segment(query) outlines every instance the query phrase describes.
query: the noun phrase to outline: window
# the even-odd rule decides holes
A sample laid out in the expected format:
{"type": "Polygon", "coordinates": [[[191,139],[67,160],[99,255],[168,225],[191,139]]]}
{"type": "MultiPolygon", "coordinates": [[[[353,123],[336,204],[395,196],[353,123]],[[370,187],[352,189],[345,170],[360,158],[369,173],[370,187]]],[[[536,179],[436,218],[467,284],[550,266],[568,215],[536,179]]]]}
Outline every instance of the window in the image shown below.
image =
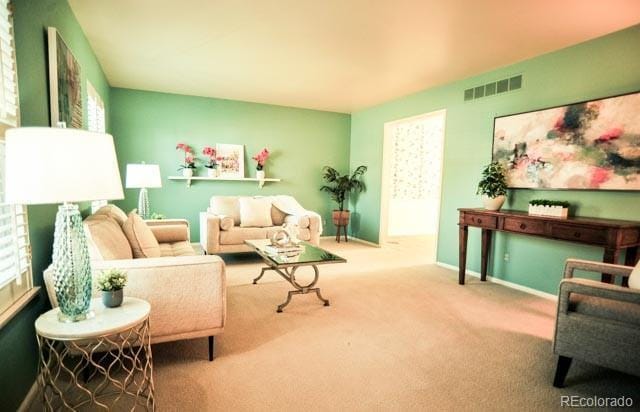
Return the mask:
{"type": "Polygon", "coordinates": [[[90,82],[87,82],[87,94],[88,100],[87,104],[88,114],[88,130],[94,132],[106,133],[105,109],[104,104],[100,96],[90,82]]]}
{"type": "MultiPolygon", "coordinates": [[[[90,82],[87,81],[87,95],[88,99],[87,103],[88,117],[88,125],[87,130],[94,132],[106,133],[105,111],[104,104],[100,96],[90,82]]],[[[91,202],[91,211],[94,213],[103,206],[109,203],[105,200],[97,200],[91,202]]]]}
{"type": "Polygon", "coordinates": [[[31,259],[31,252],[28,227],[27,211],[25,206],[8,205],[4,203],[4,134],[7,129],[19,126],[17,76],[11,12],[8,0],[0,0],[0,314],[4,316],[0,320],[0,326],[6,319],[3,312],[23,297],[27,291],[32,290],[31,259]]]}

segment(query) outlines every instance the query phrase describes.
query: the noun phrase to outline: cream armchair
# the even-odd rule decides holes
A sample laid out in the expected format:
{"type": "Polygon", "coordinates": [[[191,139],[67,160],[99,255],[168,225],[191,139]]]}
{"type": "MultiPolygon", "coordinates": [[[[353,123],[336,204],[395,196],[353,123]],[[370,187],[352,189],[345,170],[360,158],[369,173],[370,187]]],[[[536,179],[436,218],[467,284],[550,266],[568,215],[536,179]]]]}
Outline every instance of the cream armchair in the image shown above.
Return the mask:
{"type": "Polygon", "coordinates": [[[562,387],[572,361],[576,359],[640,376],[640,351],[637,346],[640,341],[640,289],[629,288],[587,279],[574,279],[573,275],[575,270],[582,270],[613,275],[626,278],[633,272],[632,267],[580,260],[570,259],[566,262],[564,277],[560,284],[556,324],[553,345],[554,353],[559,356],[553,386],[562,387]]]}
{"type": "Polygon", "coordinates": [[[246,245],[243,241],[269,238],[286,223],[295,223],[299,229],[298,238],[318,246],[322,231],[322,223],[321,218],[317,213],[306,210],[299,205],[295,199],[290,196],[275,196],[265,197],[272,201],[271,212],[271,220],[272,226],[260,227],[242,227],[239,200],[240,196],[212,196],[208,210],[200,213],[200,242],[203,249],[207,254],[244,252],[250,252],[254,250],[246,245]]]}
{"type": "MultiPolygon", "coordinates": [[[[156,343],[205,337],[209,338],[209,359],[213,360],[214,336],[223,332],[226,320],[226,283],[225,264],[219,257],[198,255],[189,242],[189,229],[187,220],[164,220],[147,222],[159,243],[162,257],[152,258],[121,258],[130,256],[130,246],[121,228],[121,221],[127,216],[121,211],[115,219],[112,211],[98,213],[86,218],[84,224],[88,237],[94,281],[102,270],[114,268],[125,270],[128,274],[128,283],[124,290],[126,296],[136,297],[147,301],[151,304],[150,321],[150,331],[151,343],[156,343]]],[[[45,284],[52,306],[56,308],[57,302],[53,285],[51,268],[44,272],[45,284]]],[[[98,297],[100,292],[96,290],[93,296],[98,297]]]]}

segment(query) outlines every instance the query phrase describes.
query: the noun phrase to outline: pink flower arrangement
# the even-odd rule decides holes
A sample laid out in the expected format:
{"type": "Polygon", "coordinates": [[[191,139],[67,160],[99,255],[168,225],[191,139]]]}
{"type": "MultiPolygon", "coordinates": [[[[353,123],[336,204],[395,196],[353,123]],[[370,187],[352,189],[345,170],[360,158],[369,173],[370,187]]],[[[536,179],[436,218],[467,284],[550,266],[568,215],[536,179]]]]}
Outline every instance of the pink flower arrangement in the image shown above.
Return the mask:
{"type": "Polygon", "coordinates": [[[195,169],[196,167],[195,163],[196,159],[194,155],[193,150],[189,145],[182,143],[178,143],[176,146],[176,150],[180,150],[184,152],[184,163],[180,166],[178,170],[187,169],[185,168],[195,169]]]}
{"type": "Polygon", "coordinates": [[[209,158],[209,162],[205,165],[205,167],[213,169],[217,167],[217,160],[219,159],[216,152],[215,148],[207,146],[203,149],[202,154],[208,157],[209,158]]]}
{"type": "Polygon", "coordinates": [[[265,164],[267,160],[270,155],[270,153],[267,148],[264,148],[264,149],[254,156],[251,158],[257,162],[256,169],[257,170],[263,170],[265,164]]]}

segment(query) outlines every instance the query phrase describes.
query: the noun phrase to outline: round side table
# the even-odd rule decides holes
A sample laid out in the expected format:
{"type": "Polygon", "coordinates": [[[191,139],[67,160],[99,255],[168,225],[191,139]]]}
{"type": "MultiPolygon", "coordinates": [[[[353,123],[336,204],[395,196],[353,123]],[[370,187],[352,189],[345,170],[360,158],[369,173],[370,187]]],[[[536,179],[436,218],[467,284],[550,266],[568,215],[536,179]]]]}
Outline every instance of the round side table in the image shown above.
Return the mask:
{"type": "Polygon", "coordinates": [[[149,303],[140,299],[125,297],[122,306],[115,308],[105,308],[100,299],[92,299],[91,308],[95,313],[94,318],[72,323],[58,322],[58,307],[41,315],[35,323],[40,355],[38,382],[43,395],[43,407],[47,410],[76,410],[80,408],[89,410],[102,409],[107,410],[138,409],[155,410],[152,357],[149,334],[149,303]]]}

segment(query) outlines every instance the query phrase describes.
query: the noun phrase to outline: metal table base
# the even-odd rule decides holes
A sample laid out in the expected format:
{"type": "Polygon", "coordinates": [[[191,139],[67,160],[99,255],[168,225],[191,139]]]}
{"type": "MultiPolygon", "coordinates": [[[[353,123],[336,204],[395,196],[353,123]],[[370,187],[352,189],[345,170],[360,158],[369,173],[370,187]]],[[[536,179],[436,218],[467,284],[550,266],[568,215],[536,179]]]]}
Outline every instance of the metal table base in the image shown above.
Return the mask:
{"type": "Polygon", "coordinates": [[[253,280],[253,284],[256,284],[263,276],[266,271],[274,271],[290,283],[297,290],[289,291],[285,302],[277,306],[277,312],[281,313],[286,306],[290,303],[293,295],[304,294],[315,292],[316,296],[324,303],[324,306],[330,306],[330,302],[321,295],[320,288],[316,288],[314,287],[318,281],[319,277],[319,268],[315,265],[304,265],[307,266],[311,266],[314,271],[314,278],[308,285],[302,285],[298,283],[295,277],[295,273],[299,266],[287,267],[283,268],[284,272],[278,268],[272,267],[263,267],[259,276],[253,280]]]}

